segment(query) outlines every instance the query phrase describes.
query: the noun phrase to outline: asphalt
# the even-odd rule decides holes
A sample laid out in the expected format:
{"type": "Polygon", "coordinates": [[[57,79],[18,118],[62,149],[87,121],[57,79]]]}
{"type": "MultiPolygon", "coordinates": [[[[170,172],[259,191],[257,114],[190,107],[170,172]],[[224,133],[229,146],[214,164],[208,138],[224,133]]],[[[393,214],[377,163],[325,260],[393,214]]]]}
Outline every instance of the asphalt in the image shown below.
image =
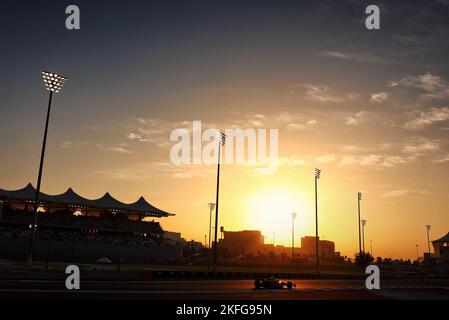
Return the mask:
{"type": "Polygon", "coordinates": [[[2,279],[0,283],[0,299],[55,299],[59,300],[70,299],[109,300],[137,300],[237,300],[353,300],[392,299],[415,300],[449,300],[449,280],[434,279],[408,280],[387,280],[381,281],[381,290],[367,290],[362,280],[293,280],[297,287],[290,290],[286,289],[278,290],[254,290],[252,280],[160,280],[140,281],[82,280],[80,290],[66,290],[64,281],[58,280],[2,279]]]}

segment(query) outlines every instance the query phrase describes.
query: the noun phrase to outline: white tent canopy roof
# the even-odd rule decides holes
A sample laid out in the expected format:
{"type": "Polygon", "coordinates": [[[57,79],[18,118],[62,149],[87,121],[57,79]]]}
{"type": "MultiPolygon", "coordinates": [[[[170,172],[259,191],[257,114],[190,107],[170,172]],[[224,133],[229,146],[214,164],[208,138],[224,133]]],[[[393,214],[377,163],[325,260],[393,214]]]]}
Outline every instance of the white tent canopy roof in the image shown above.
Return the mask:
{"type": "MultiPolygon", "coordinates": [[[[57,195],[48,195],[41,192],[39,196],[39,202],[46,204],[58,204],[96,209],[115,210],[130,213],[135,213],[158,217],[163,217],[172,216],[175,214],[168,213],[153,206],[142,197],[139,198],[136,202],[129,204],[124,203],[116,199],[107,193],[101,198],[94,200],[87,199],[79,195],[70,187],[65,193],[57,195]]],[[[30,182],[26,187],[18,190],[6,190],[0,189],[0,200],[26,202],[34,202],[36,190],[30,182]]]]}
{"type": "Polygon", "coordinates": [[[439,239],[431,241],[433,242],[431,243],[449,243],[449,233],[446,234],[446,235],[439,239]]]}

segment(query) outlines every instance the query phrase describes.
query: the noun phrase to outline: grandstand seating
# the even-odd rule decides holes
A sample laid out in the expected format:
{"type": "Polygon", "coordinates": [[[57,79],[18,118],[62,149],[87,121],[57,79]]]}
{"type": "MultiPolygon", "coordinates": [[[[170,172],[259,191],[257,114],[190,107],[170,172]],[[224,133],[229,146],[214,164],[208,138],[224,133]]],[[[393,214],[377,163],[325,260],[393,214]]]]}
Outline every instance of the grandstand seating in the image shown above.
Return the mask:
{"type": "MultiPolygon", "coordinates": [[[[99,217],[93,216],[75,216],[71,211],[61,211],[53,213],[40,212],[38,216],[38,228],[35,237],[40,240],[59,241],[65,241],[73,243],[91,243],[98,244],[155,247],[181,247],[181,243],[163,237],[163,230],[158,222],[150,221],[139,221],[129,220],[126,216],[112,215],[110,214],[99,217]]],[[[0,238],[10,238],[25,239],[29,237],[29,226],[32,222],[32,212],[21,210],[14,210],[10,209],[5,211],[0,226],[0,238]]]]}

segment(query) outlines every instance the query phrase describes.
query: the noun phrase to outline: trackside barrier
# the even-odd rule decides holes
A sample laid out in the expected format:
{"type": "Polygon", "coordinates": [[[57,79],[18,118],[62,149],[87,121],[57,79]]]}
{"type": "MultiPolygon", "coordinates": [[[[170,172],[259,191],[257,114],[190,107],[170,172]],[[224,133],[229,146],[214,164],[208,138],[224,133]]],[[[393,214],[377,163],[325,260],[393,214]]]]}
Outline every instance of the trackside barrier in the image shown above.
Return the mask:
{"type": "MultiPolygon", "coordinates": [[[[158,270],[157,271],[145,270],[122,270],[118,271],[86,270],[81,269],[82,279],[94,280],[139,281],[149,281],[153,279],[185,279],[189,278],[202,279],[216,278],[223,279],[250,279],[272,277],[283,279],[334,279],[357,280],[366,279],[366,275],[362,274],[332,274],[322,273],[318,274],[312,273],[266,273],[242,272],[190,271],[158,270]]],[[[0,279],[37,279],[56,280],[65,279],[66,275],[62,270],[27,270],[21,271],[1,272],[0,279]]],[[[398,278],[400,277],[387,276],[383,278],[398,278]]]]}

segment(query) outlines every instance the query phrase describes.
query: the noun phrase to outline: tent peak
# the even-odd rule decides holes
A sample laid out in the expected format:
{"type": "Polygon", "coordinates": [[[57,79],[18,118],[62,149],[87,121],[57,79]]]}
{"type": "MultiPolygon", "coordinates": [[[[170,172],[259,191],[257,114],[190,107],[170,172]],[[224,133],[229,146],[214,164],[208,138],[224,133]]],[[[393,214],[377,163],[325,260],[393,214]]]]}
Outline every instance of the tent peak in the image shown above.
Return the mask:
{"type": "MultiPolygon", "coordinates": [[[[62,204],[65,206],[78,206],[97,210],[97,208],[111,210],[119,210],[130,213],[139,213],[159,217],[166,217],[172,215],[153,206],[142,196],[134,203],[130,204],[124,203],[116,199],[108,191],[99,199],[92,200],[84,198],[78,194],[77,194],[70,186],[64,194],[50,195],[40,192],[39,200],[41,203],[54,204],[62,204]]],[[[36,190],[30,182],[24,188],[12,191],[0,189],[0,200],[13,201],[17,201],[21,202],[26,201],[34,201],[36,190]]]]}

